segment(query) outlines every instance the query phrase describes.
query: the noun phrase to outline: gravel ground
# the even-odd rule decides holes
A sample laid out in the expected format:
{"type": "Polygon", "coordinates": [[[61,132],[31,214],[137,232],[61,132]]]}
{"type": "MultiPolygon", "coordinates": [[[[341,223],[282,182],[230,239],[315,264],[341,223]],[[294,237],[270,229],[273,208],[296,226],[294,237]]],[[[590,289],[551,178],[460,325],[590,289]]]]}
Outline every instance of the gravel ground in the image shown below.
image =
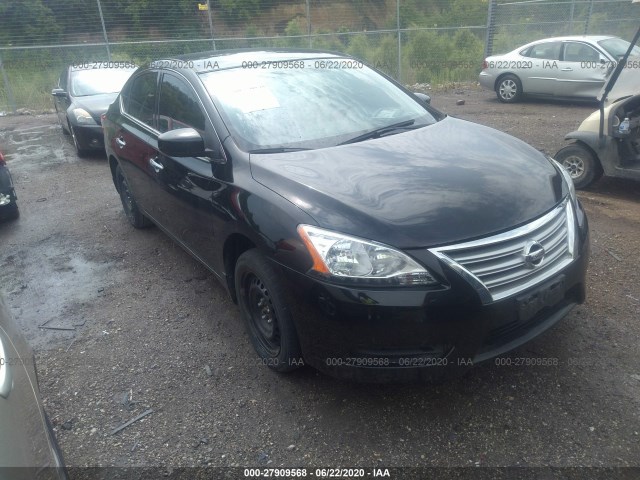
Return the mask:
{"type": "MultiPolygon", "coordinates": [[[[592,237],[592,256],[588,277],[588,299],[556,327],[506,357],[555,359],[556,366],[498,366],[493,361],[479,365],[464,377],[439,385],[361,385],[331,379],[307,367],[290,375],[279,375],[260,365],[247,339],[238,310],[211,274],[156,229],[135,231],[125,219],[104,158],[77,159],[53,115],[0,117],[0,147],[5,153],[16,182],[22,216],[18,221],[0,225],[0,283],[15,317],[36,349],[41,390],[68,465],[75,467],[163,467],[155,473],[166,476],[178,467],[363,467],[371,477],[374,467],[640,467],[640,348],[638,344],[640,308],[640,184],[605,178],[579,196],[589,215],[592,237]],[[146,416],[118,432],[113,429],[150,410],[146,416]]],[[[492,94],[468,85],[432,94],[433,104],[450,114],[506,131],[553,155],[564,143],[563,137],[596,107],[592,104],[526,102],[513,105],[500,105],[492,94]]],[[[517,476],[535,472],[535,478],[586,478],[604,471],[562,469],[557,471],[519,470],[517,476]]],[[[243,470],[216,470],[215,479],[224,472],[243,478],[243,470]]],[[[79,479],[89,471],[74,468],[71,473],[79,479]]],[[[436,470],[440,477],[452,476],[456,470],[436,470]]],[[[401,478],[402,470],[391,470],[392,478],[401,478]]],[[[606,478],[626,471],[607,471],[606,478]]]]}

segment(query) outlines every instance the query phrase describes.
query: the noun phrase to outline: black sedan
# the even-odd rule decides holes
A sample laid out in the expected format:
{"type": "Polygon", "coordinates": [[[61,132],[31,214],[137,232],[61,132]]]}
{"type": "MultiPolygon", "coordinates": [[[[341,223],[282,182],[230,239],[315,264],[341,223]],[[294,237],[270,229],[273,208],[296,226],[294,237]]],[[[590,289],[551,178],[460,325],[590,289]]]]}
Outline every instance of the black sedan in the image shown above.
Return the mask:
{"type": "Polygon", "coordinates": [[[454,373],[515,348],[547,330],[585,298],[585,278],[589,249],[587,220],[566,171],[554,161],[523,142],[498,131],[444,115],[394,81],[354,59],[320,51],[220,51],[156,62],[132,75],[104,120],[105,144],[113,179],[129,221],[138,228],[156,224],[215,274],[238,304],[260,362],[282,373],[306,363],[333,375],[368,381],[408,380],[454,373]]]}
{"type": "Polygon", "coordinates": [[[105,113],[108,107],[116,98],[120,90],[126,81],[135,70],[135,66],[129,62],[87,62],[66,67],[59,78],[57,87],[51,90],[58,119],[65,134],[70,134],[78,156],[84,156],[91,151],[104,149],[101,122],[101,115],[105,113]]]}
{"type": "Polygon", "coordinates": [[[0,152],[0,220],[14,219],[19,217],[19,209],[17,203],[17,197],[11,175],[2,152],[0,152]]]}

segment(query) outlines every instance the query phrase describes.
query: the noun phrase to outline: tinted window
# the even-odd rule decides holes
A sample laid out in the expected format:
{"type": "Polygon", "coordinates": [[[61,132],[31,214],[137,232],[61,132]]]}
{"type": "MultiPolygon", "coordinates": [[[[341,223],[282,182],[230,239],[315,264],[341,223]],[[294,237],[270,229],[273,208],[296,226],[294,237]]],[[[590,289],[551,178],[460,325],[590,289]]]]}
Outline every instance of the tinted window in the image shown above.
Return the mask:
{"type": "Polygon", "coordinates": [[[574,62],[597,61],[600,59],[600,55],[595,49],[588,45],[582,43],[572,42],[565,43],[564,56],[564,61],[574,62]]]}
{"type": "Polygon", "coordinates": [[[191,127],[200,131],[205,131],[205,118],[200,106],[200,102],[198,98],[190,85],[183,80],[172,75],[165,74],[161,83],[159,103],[159,113],[157,123],[158,131],[163,132],[180,128],[191,127]]]}
{"type": "Polygon", "coordinates": [[[350,61],[352,68],[326,68],[327,60],[306,60],[303,65],[290,69],[255,69],[235,68],[203,73],[201,79],[220,110],[224,119],[237,141],[247,150],[266,148],[320,148],[338,144],[360,134],[401,122],[414,120],[413,126],[425,126],[436,122],[436,117],[428,109],[381,75],[356,61],[350,61]]]}
{"type": "Polygon", "coordinates": [[[139,76],[134,79],[127,92],[128,98],[124,98],[126,112],[146,124],[153,126],[153,118],[155,107],[157,82],[158,72],[149,72],[139,76]]]}
{"type": "Polygon", "coordinates": [[[523,55],[528,57],[541,59],[558,60],[560,59],[561,42],[548,42],[531,46],[523,55]]]}

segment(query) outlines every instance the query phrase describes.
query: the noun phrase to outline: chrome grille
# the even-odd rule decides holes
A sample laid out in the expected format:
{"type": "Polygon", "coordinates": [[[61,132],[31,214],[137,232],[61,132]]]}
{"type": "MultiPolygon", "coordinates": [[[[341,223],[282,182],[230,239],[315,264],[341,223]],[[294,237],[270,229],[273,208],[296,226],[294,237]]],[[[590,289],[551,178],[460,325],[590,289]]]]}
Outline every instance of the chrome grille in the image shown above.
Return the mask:
{"type": "Polygon", "coordinates": [[[515,294],[545,280],[564,268],[573,260],[575,247],[575,222],[572,204],[567,198],[564,202],[542,217],[528,224],[511,231],[474,241],[431,249],[431,251],[473,285],[480,295],[483,303],[490,303],[515,294]],[[531,249],[539,249],[540,245],[544,250],[544,256],[538,264],[531,261],[532,256],[526,257],[531,249]]]}

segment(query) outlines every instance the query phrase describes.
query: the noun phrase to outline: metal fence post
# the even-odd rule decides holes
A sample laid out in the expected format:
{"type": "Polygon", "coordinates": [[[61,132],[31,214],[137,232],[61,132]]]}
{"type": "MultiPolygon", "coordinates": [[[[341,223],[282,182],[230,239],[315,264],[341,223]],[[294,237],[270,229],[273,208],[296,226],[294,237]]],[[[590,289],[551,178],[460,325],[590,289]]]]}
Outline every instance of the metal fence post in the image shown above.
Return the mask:
{"type": "Polygon", "coordinates": [[[569,34],[573,34],[573,28],[575,9],[575,0],[572,0],[571,3],[570,10],[569,29],[569,34]]]}
{"type": "Polygon", "coordinates": [[[497,6],[497,0],[489,0],[487,18],[486,35],[485,50],[484,54],[485,58],[492,54],[493,47],[493,43],[495,31],[496,20],[497,6]]]}
{"type": "Polygon", "coordinates": [[[588,34],[588,32],[590,24],[591,17],[593,12],[593,8],[594,0],[591,0],[588,15],[585,24],[584,35],[588,34]]]}
{"type": "Polygon", "coordinates": [[[402,75],[402,66],[401,47],[401,43],[400,18],[400,0],[396,0],[397,27],[398,48],[397,71],[397,81],[401,83],[402,75]]]}
{"type": "Polygon", "coordinates": [[[310,6],[309,1],[311,0],[306,0],[306,7],[307,27],[307,32],[308,38],[309,48],[312,48],[311,26],[310,11],[310,6]]]}
{"type": "Polygon", "coordinates": [[[111,60],[111,55],[110,50],[107,33],[106,30],[105,23],[102,11],[100,0],[97,0],[97,3],[101,22],[105,44],[107,52],[108,61],[110,62],[111,60]]]}
{"type": "Polygon", "coordinates": [[[212,17],[211,10],[210,0],[207,0],[207,11],[209,24],[212,43],[212,47],[214,51],[216,50],[216,46],[214,32],[212,17]]]}
{"type": "Polygon", "coordinates": [[[8,77],[4,68],[4,66],[1,56],[0,59],[0,70],[2,73],[8,104],[9,109],[15,114],[17,108],[15,100],[8,77]]]}

